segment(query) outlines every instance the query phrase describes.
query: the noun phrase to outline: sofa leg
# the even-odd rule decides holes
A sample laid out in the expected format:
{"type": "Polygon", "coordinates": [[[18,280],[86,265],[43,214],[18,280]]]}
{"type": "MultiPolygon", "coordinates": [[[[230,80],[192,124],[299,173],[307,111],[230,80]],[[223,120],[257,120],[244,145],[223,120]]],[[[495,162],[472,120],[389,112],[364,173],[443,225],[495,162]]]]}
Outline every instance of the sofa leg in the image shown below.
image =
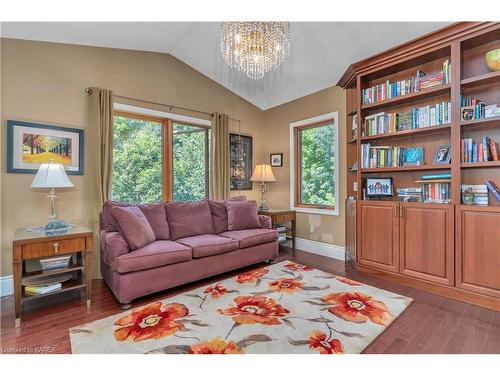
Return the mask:
{"type": "Polygon", "coordinates": [[[120,304],[120,308],[123,310],[127,310],[131,308],[132,306],[132,304],[130,303],[122,303],[124,304],[120,304]]]}
{"type": "Polygon", "coordinates": [[[275,264],[276,263],[276,259],[268,259],[266,262],[266,263],[271,264],[275,264]]]}

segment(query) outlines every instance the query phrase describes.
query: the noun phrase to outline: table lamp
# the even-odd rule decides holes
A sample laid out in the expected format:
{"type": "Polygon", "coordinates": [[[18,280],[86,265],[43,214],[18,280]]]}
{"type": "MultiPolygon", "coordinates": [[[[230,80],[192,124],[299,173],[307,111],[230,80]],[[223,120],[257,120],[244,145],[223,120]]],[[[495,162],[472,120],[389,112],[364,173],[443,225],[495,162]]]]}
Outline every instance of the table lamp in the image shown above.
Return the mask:
{"type": "Polygon", "coordinates": [[[250,180],[253,182],[256,182],[260,183],[261,191],[261,200],[259,210],[268,210],[269,208],[265,199],[265,193],[267,190],[266,182],[277,182],[272,172],[271,166],[268,164],[262,164],[260,165],[256,165],[250,180]]]}
{"type": "Polygon", "coordinates": [[[55,203],[56,196],[54,188],[66,188],[74,186],[67,174],[62,164],[56,164],[52,159],[47,163],[41,164],[35,177],[31,185],[31,188],[40,188],[51,189],[50,193],[47,197],[49,200],[49,222],[56,220],[55,203]]]}

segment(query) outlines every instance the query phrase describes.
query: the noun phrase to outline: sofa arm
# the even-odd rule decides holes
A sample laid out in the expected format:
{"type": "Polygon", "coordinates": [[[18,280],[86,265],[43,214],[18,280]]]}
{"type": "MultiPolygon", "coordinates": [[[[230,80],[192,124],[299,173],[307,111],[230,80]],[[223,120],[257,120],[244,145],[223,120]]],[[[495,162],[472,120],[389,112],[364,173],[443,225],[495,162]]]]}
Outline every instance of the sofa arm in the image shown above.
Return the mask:
{"type": "Polygon", "coordinates": [[[258,215],[259,220],[262,228],[266,228],[271,229],[272,227],[272,221],[270,217],[265,215],[258,215]]]}
{"type": "Polygon", "coordinates": [[[101,231],[101,256],[103,257],[104,263],[113,268],[114,270],[114,265],[116,258],[131,251],[127,243],[123,237],[119,232],[113,232],[101,231]]]}

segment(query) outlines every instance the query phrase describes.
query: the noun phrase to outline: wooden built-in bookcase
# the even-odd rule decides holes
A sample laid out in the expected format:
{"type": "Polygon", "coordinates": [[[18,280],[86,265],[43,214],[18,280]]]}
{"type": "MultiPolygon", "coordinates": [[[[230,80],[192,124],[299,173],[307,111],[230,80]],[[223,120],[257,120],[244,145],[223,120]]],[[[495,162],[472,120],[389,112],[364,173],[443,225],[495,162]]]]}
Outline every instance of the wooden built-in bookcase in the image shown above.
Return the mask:
{"type": "Polygon", "coordinates": [[[346,223],[347,253],[353,254],[356,267],[363,271],[412,286],[500,311],[500,202],[490,193],[488,206],[466,205],[462,203],[461,184],[485,184],[489,179],[500,186],[500,161],[461,163],[461,140],[465,138],[481,139],[486,136],[500,143],[500,117],[465,121],[461,120],[461,95],[475,97],[487,104],[500,104],[500,72],[491,72],[486,65],[484,55],[489,51],[500,47],[500,23],[488,22],[465,22],[452,25],[351,65],[338,84],[346,90],[347,162],[347,187],[348,205],[346,223]],[[402,187],[417,187],[421,175],[451,173],[451,203],[445,204],[398,201],[397,196],[377,200],[363,199],[364,180],[368,177],[392,177],[394,189],[402,187]],[[415,107],[437,104],[443,101],[451,101],[451,120],[449,124],[370,135],[362,134],[362,128],[365,117],[380,112],[403,112],[415,107]],[[432,72],[440,70],[445,59],[451,62],[451,75],[448,83],[370,104],[362,103],[362,90],[389,81],[393,82],[414,76],[417,71],[432,72]],[[377,168],[362,168],[361,145],[368,142],[373,146],[414,147],[421,146],[425,149],[423,165],[377,168]],[[452,158],[449,164],[432,164],[436,149],[443,144],[451,145],[452,158]],[[353,115],[357,117],[357,137],[353,137],[352,124],[353,115]],[[357,169],[351,169],[357,162],[357,169]]]}

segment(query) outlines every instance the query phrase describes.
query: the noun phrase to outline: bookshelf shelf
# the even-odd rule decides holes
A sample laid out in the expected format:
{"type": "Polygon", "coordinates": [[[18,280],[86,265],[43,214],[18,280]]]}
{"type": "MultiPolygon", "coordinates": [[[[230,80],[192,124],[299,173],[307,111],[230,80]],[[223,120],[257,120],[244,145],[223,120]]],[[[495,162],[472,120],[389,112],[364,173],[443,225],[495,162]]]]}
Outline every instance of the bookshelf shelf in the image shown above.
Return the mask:
{"type": "Polygon", "coordinates": [[[397,172],[414,171],[437,170],[442,169],[440,170],[449,169],[452,167],[449,165],[445,165],[441,164],[439,165],[430,165],[410,166],[392,167],[370,168],[365,168],[360,171],[363,173],[370,173],[391,172],[397,172]]]}
{"type": "Polygon", "coordinates": [[[80,280],[72,280],[67,282],[63,283],[62,289],[47,293],[38,295],[32,295],[26,294],[23,289],[22,298],[20,298],[24,301],[26,301],[41,298],[49,295],[53,295],[75,290],[86,288],[86,284],[84,283],[80,280]]]}
{"type": "Polygon", "coordinates": [[[400,137],[411,136],[436,132],[443,132],[451,130],[451,124],[446,124],[448,125],[432,126],[415,129],[411,129],[407,130],[381,134],[374,135],[368,136],[361,137],[361,141],[367,141],[381,139],[400,137]]]}
{"type": "Polygon", "coordinates": [[[24,282],[39,279],[37,278],[62,274],[67,273],[71,273],[77,271],[84,270],[85,268],[82,264],[78,264],[73,266],[58,269],[43,271],[36,271],[27,273],[22,277],[22,281],[24,282]]]}
{"type": "Polygon", "coordinates": [[[485,168],[496,167],[500,167],[500,161],[489,161],[485,162],[465,163],[461,163],[461,168],[485,168]]]}
{"type": "Polygon", "coordinates": [[[467,88],[496,83],[500,82],[500,71],[495,71],[497,72],[492,72],[464,79],[461,80],[461,83],[462,87],[467,87],[467,88]]]}
{"type": "Polygon", "coordinates": [[[493,117],[489,118],[486,118],[474,120],[464,121],[460,123],[461,128],[468,127],[482,127],[499,126],[500,124],[500,117],[493,117]]]}
{"type": "Polygon", "coordinates": [[[347,112],[347,116],[354,116],[357,112],[357,110],[353,109],[355,110],[353,110],[348,113],[347,112]]]}
{"type": "Polygon", "coordinates": [[[357,139],[358,138],[355,138],[348,141],[349,144],[356,143],[357,139]]]}
{"type": "Polygon", "coordinates": [[[365,104],[361,106],[361,110],[372,110],[379,109],[385,107],[402,104],[418,99],[423,99],[435,96],[442,94],[450,93],[451,84],[444,84],[438,86],[411,93],[403,96],[401,96],[371,104],[365,104]]]}

